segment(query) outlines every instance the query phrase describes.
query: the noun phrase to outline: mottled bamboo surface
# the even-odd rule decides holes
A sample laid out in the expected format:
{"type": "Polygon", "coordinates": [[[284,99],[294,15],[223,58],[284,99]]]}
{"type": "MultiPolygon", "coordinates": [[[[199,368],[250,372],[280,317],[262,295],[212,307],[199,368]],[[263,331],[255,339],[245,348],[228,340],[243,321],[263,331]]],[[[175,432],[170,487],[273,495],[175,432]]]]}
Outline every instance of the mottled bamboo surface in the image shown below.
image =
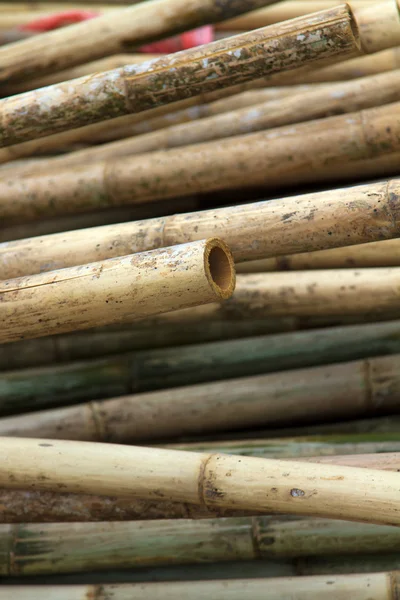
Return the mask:
{"type": "MultiPolygon", "coordinates": [[[[0,101],[2,114],[1,145],[6,146],[111,118],[142,111],[210,91],[240,83],[276,72],[286,71],[327,61],[334,62],[338,56],[342,59],[358,55],[362,52],[357,30],[350,9],[344,5],[339,7],[244,34],[174,54],[138,65],[126,66],[119,70],[110,71],[52,86],[6,99],[0,101]],[[295,52],[287,52],[287,47],[296,48],[295,52]]],[[[46,34],[50,36],[80,27],[90,27],[107,16],[46,34]]],[[[140,5],[146,13],[146,6],[154,6],[171,0],[158,0],[154,3],[140,5]]],[[[12,80],[13,69],[8,67],[8,80],[12,80]]],[[[34,42],[42,36],[18,43],[34,42]]],[[[60,58],[60,49],[57,45],[53,47],[60,58]]],[[[24,72],[26,76],[29,70],[25,63],[24,72]]],[[[121,20],[130,22],[126,15],[121,20]]],[[[72,53],[68,43],[68,56],[72,53]]],[[[2,49],[0,47],[0,66],[2,49]]]]}
{"type": "MultiPolygon", "coordinates": [[[[240,262],[280,255],[357,244],[398,237],[399,233],[398,216],[398,179],[393,179],[371,184],[331,190],[274,200],[154,219],[68,232],[8,242],[0,244],[0,278],[5,279],[92,262],[166,246],[202,239],[216,235],[223,237],[231,248],[235,261],[240,262]]],[[[227,152],[232,145],[229,141],[227,152]]]]}

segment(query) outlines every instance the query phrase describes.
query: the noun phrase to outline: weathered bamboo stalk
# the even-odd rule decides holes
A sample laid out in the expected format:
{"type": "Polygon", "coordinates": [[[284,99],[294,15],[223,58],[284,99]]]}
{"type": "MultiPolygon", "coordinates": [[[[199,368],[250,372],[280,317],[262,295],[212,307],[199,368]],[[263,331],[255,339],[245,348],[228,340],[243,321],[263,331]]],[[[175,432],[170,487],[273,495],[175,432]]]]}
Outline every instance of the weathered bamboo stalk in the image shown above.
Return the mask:
{"type": "MultiPolygon", "coordinates": [[[[250,30],[269,25],[274,23],[301,16],[329,8],[337,5],[336,0],[287,0],[282,1],[275,5],[258,9],[237,17],[216,24],[216,29],[222,31],[231,31],[250,30]]],[[[372,4],[376,4],[375,0],[352,0],[351,5],[353,9],[363,8],[372,4]]]]}
{"type": "MultiPolygon", "coordinates": [[[[145,500],[134,498],[93,496],[78,494],[14,490],[2,490],[0,492],[0,523],[18,523],[35,522],[39,523],[70,522],[126,521],[141,519],[175,519],[220,517],[243,514],[243,511],[232,511],[217,507],[210,508],[182,502],[167,502],[163,499],[145,500]]],[[[390,455],[379,455],[379,468],[385,468],[391,462],[397,467],[395,460],[391,460],[390,455]]],[[[363,467],[365,463],[365,458],[361,456],[358,466],[363,467]]],[[[337,465],[341,460],[346,461],[347,457],[337,456],[337,465]]]]}
{"type": "Polygon", "coordinates": [[[397,200],[400,180],[395,180],[275,200],[150,220],[120,224],[8,242],[0,245],[0,278],[5,279],[104,259],[205,238],[211,235],[221,235],[231,247],[236,262],[267,257],[349,245],[397,237],[399,233],[397,200]]]}
{"type": "Polygon", "coordinates": [[[50,32],[45,35],[18,44],[12,48],[0,49],[0,64],[3,71],[2,80],[11,81],[57,71],[123,51],[128,47],[132,47],[215,21],[219,21],[268,4],[268,0],[250,0],[250,2],[222,5],[212,0],[205,3],[199,0],[195,0],[188,4],[180,0],[158,0],[150,4],[143,3],[113,12],[63,29],[50,32]]]}
{"type": "Polygon", "coordinates": [[[396,310],[400,301],[400,267],[379,267],[381,268],[343,269],[334,269],[291,272],[245,274],[238,276],[238,295],[233,301],[236,308],[240,303],[240,290],[246,290],[246,297],[253,297],[253,304],[257,306],[256,315],[265,317],[279,315],[289,316],[359,314],[377,314],[396,310]]]}
{"type": "Polygon", "coordinates": [[[121,321],[127,316],[142,317],[228,298],[232,295],[235,285],[235,271],[232,257],[226,244],[217,238],[186,244],[160,250],[137,254],[57,271],[4,281],[0,285],[0,320],[4,323],[0,335],[0,343],[70,331],[121,321]]]}
{"type": "Polygon", "coordinates": [[[387,155],[400,150],[400,101],[384,106],[246,135],[172,149],[168,152],[158,151],[130,157],[112,158],[79,167],[72,165],[53,174],[47,172],[24,176],[16,180],[5,172],[0,184],[0,215],[6,219],[37,219],[65,213],[76,213],[112,206],[140,203],[203,192],[254,186],[272,187],[280,184],[311,181],[332,177],[337,172],[342,173],[342,166],[350,167],[352,174],[357,173],[357,161],[387,155]]]}
{"type": "Polygon", "coordinates": [[[171,600],[190,596],[191,600],[203,600],[207,598],[218,600],[283,600],[289,598],[293,600],[346,600],[350,597],[354,600],[370,600],[374,598],[381,600],[396,600],[400,586],[400,577],[398,571],[377,573],[341,575],[324,575],[293,577],[271,577],[265,578],[200,581],[186,581],[94,585],[32,586],[5,586],[0,589],[0,600],[9,600],[10,596],[18,600],[42,600],[44,596],[50,600],[84,600],[89,597],[98,600],[105,600],[111,597],[115,600],[171,600]]]}
{"type": "MultiPolygon", "coordinates": [[[[225,374],[205,369],[191,378],[191,386],[117,398],[7,418],[0,420],[0,434],[4,435],[129,443],[204,434],[212,432],[265,426],[270,428],[287,424],[372,416],[395,413],[398,409],[400,399],[399,354],[343,363],[272,373],[268,373],[271,364],[255,363],[239,366],[228,374],[229,379],[249,371],[267,373],[259,376],[194,386],[194,382],[206,379],[221,379],[225,374]]],[[[32,371],[6,373],[2,377],[1,413],[7,414],[46,407],[54,407],[84,399],[104,397],[107,391],[122,394],[135,385],[140,389],[140,381],[133,379],[133,368],[127,356],[125,360],[100,360],[32,371]]],[[[153,388],[177,385],[177,379],[159,364],[158,380],[142,382],[142,386],[153,388]]],[[[188,381],[191,374],[189,370],[178,378],[188,381]]],[[[289,359],[277,368],[284,371],[289,359]]]]}
{"type": "MultiPolygon", "coordinates": [[[[15,177],[22,173],[36,177],[40,172],[49,173],[62,168],[89,163],[153,151],[210,141],[243,134],[338,114],[347,113],[394,102],[400,95],[400,70],[391,72],[319,88],[272,101],[268,100],[245,107],[181,124],[96,147],[77,151],[25,167],[7,171],[8,178],[15,177]]],[[[268,88],[253,93],[259,95],[268,92],[268,88]]]]}
{"type": "Polygon", "coordinates": [[[3,97],[23,93],[28,91],[78,78],[102,71],[106,71],[120,68],[128,64],[138,63],[139,64],[160,57],[155,54],[121,54],[115,55],[87,63],[38,78],[2,84],[1,93],[3,97]]]}
{"type": "Polygon", "coordinates": [[[73,526],[69,523],[5,525],[0,525],[0,576],[32,575],[129,568],[154,567],[164,565],[192,564],[217,561],[266,560],[273,558],[334,555],[339,554],[349,556],[363,552],[369,554],[379,553],[400,552],[400,530],[396,527],[307,518],[295,519],[260,517],[197,520],[167,520],[96,523],[77,523],[73,526]]]}
{"type": "Polygon", "coordinates": [[[391,472],[348,467],[225,455],[194,453],[172,450],[95,443],[3,437],[0,441],[3,460],[0,464],[0,485],[8,489],[20,488],[49,491],[61,490],[68,492],[106,495],[111,494],[148,499],[162,498],[166,501],[183,501],[205,506],[319,516],[383,524],[400,524],[400,518],[396,509],[400,474],[391,472]]]}
{"type": "MultiPolygon", "coordinates": [[[[223,40],[204,46],[187,50],[138,65],[133,65],[60,84],[1,100],[0,107],[2,112],[1,145],[6,146],[131,113],[139,112],[201,93],[227,87],[269,74],[320,63],[335,61],[337,56],[342,58],[355,56],[361,53],[358,31],[349,8],[344,5],[337,8],[223,40]]],[[[118,12],[121,28],[112,26],[108,15],[20,42],[12,50],[12,62],[3,53],[9,53],[7,46],[0,50],[0,66],[4,64],[4,78],[10,81],[40,72],[39,65],[52,65],[52,71],[69,65],[62,62],[62,47],[54,45],[62,35],[68,38],[66,57],[72,62],[71,39],[75,44],[78,31],[85,37],[81,45],[103,55],[107,53],[107,44],[104,40],[104,25],[126,43],[126,27],[141,30],[149,27],[149,11],[155,11],[154,20],[158,25],[163,20],[156,16],[164,4],[169,5],[171,0],[157,0],[150,4],[145,3],[118,12]],[[97,44],[86,32],[95,26],[103,40],[97,44]],[[23,46],[24,56],[33,58],[32,62],[26,59],[21,70],[21,61],[15,48],[23,46]],[[43,36],[50,45],[51,52],[43,56],[43,36]],[[39,44],[37,61],[29,45],[39,44]],[[134,19],[134,11],[143,11],[143,21],[134,19]],[[16,69],[11,64],[15,59],[16,69]]],[[[184,0],[176,0],[175,4],[180,6],[175,17],[169,12],[169,20],[176,29],[182,28],[188,6],[184,0]]],[[[190,3],[191,15],[199,16],[190,3]]],[[[234,5],[249,8],[249,2],[234,5]]],[[[210,0],[214,8],[218,10],[218,2],[210,0]]],[[[202,18],[209,16],[206,9],[202,11],[202,18]]],[[[86,55],[80,62],[92,58],[86,55]]]]}
{"type": "Polygon", "coordinates": [[[400,239],[386,240],[353,246],[283,256],[256,261],[252,261],[238,265],[237,273],[257,273],[261,272],[321,269],[355,268],[400,266],[400,239]]]}

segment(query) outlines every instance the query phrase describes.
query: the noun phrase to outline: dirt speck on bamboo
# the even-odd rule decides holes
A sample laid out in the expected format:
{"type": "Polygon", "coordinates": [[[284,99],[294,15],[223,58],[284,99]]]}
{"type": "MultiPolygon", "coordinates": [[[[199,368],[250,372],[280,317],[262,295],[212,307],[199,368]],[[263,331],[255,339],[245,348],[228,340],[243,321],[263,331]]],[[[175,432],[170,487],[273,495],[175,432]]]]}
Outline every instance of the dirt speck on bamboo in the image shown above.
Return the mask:
{"type": "MultiPolygon", "coordinates": [[[[173,54],[138,65],[133,65],[29,92],[0,101],[0,108],[2,115],[1,132],[1,145],[6,146],[131,113],[140,112],[151,108],[267,75],[272,73],[295,69],[300,65],[308,65],[359,55],[361,51],[357,27],[349,8],[345,5],[336,8],[262,29],[173,54]]],[[[83,26],[89,27],[101,18],[34,38],[28,42],[83,26]]],[[[13,69],[9,67],[2,71],[8,80],[13,79],[13,69]]],[[[52,46],[59,58],[61,54],[59,46],[52,46]]],[[[123,22],[131,24],[126,14],[122,18],[123,22]]],[[[165,1],[159,0],[153,4],[154,8],[165,1]]],[[[68,57],[72,53],[68,44],[68,57]]],[[[0,66],[2,57],[0,48],[0,66]]]]}
{"type": "Polygon", "coordinates": [[[399,237],[399,209],[398,204],[400,180],[394,179],[366,185],[356,186],[238,206],[87,229],[25,239],[0,244],[0,278],[5,279],[102,260],[114,257],[197,240],[217,235],[222,237],[231,248],[235,261],[240,262],[268,257],[363,243],[399,237]]]}
{"type": "Polygon", "coordinates": [[[0,286],[0,320],[5,324],[0,335],[0,341],[4,342],[33,337],[37,337],[120,321],[129,315],[140,317],[229,298],[235,288],[235,270],[233,260],[228,246],[216,237],[206,240],[122,257],[98,263],[92,263],[53,272],[3,281],[0,286]]]}

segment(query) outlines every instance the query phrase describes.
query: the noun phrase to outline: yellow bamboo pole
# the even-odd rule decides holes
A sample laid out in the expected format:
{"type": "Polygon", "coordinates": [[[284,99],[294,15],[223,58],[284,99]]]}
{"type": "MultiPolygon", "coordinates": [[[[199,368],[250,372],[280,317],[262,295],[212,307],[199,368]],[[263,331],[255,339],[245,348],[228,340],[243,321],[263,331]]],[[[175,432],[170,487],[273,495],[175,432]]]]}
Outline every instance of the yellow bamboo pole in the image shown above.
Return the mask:
{"type": "Polygon", "coordinates": [[[400,238],[386,240],[353,246],[282,256],[256,261],[252,261],[238,265],[237,273],[254,273],[274,271],[282,271],[320,269],[330,269],[376,267],[400,266],[400,238]]]}
{"type": "Polygon", "coordinates": [[[229,298],[235,287],[234,264],[228,247],[220,240],[214,238],[189,244],[116,258],[106,261],[6,281],[0,282],[0,320],[3,324],[0,334],[0,342],[5,342],[86,328],[93,326],[121,321],[129,315],[139,317],[229,298]]]}
{"type": "Polygon", "coordinates": [[[395,179],[372,184],[339,189],[276,200],[160,218],[37,237],[0,244],[0,278],[5,279],[102,260],[106,258],[202,239],[216,235],[223,237],[232,249],[234,259],[239,262],[290,253],[364,243],[378,239],[397,237],[399,231],[397,198],[399,194],[400,180],[395,179]]]}
{"type": "Polygon", "coordinates": [[[194,453],[172,450],[84,442],[15,438],[0,438],[0,445],[2,460],[0,464],[0,486],[10,489],[22,488],[40,490],[115,495],[188,502],[212,508],[216,507],[310,515],[387,524],[400,524],[400,517],[397,510],[400,474],[391,472],[358,468],[216,454],[194,453]]]}

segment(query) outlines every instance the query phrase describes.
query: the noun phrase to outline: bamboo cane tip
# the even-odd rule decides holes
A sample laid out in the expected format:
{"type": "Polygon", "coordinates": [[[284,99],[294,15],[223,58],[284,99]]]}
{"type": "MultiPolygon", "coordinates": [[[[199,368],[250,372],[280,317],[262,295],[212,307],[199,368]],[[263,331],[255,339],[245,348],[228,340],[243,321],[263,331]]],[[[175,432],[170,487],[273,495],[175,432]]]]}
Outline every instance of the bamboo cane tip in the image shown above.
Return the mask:
{"type": "Polygon", "coordinates": [[[226,243],[217,238],[212,238],[207,240],[205,245],[204,260],[205,273],[210,284],[219,299],[227,299],[231,297],[234,291],[236,283],[236,277],[235,266],[232,254],[226,243]]]}

